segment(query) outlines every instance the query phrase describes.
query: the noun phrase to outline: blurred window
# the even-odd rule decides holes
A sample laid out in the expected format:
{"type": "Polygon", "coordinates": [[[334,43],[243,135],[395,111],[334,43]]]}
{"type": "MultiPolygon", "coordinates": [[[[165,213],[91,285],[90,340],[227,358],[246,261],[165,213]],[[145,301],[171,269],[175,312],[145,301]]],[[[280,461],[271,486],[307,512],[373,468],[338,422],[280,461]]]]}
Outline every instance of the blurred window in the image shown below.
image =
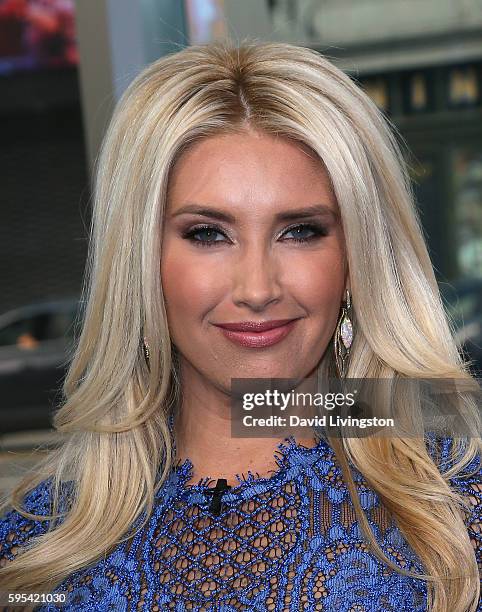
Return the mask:
{"type": "Polygon", "coordinates": [[[459,275],[460,278],[482,278],[482,151],[472,150],[464,148],[459,148],[452,151],[452,164],[454,180],[454,191],[455,219],[457,231],[456,255],[459,275]]]}

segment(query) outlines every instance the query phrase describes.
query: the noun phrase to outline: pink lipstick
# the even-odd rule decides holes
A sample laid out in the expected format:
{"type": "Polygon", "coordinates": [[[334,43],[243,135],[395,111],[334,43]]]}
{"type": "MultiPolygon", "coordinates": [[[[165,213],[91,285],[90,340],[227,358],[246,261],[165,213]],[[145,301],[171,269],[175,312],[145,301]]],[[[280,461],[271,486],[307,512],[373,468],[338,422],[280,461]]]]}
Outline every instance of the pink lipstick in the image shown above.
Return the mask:
{"type": "Polygon", "coordinates": [[[258,322],[254,321],[248,321],[236,323],[215,324],[230,341],[242,346],[252,348],[260,348],[270,346],[279,342],[289,334],[298,319],[282,319],[280,320],[275,320],[258,322]]]}

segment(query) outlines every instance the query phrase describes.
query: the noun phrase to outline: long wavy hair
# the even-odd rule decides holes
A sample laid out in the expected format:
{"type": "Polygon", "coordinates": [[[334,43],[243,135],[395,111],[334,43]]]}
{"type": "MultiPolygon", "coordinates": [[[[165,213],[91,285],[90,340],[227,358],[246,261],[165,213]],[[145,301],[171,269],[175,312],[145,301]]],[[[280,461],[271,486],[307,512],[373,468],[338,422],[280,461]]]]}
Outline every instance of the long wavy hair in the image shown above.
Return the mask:
{"type": "MultiPolygon", "coordinates": [[[[54,428],[65,436],[62,444],[47,455],[11,494],[11,505],[26,517],[52,521],[47,532],[28,544],[0,572],[0,587],[13,591],[50,590],[73,572],[94,562],[127,538],[134,520],[141,530],[152,511],[155,496],[175,462],[167,419],[182,397],[178,355],[170,340],[160,275],[163,218],[170,170],[186,148],[203,138],[250,129],[289,138],[309,146],[325,165],[337,199],[343,224],[356,328],[347,376],[354,378],[448,378],[473,380],[469,368],[455,347],[453,323],[446,316],[422,233],[402,145],[395,128],[356,83],[317,51],[293,45],[246,39],[237,44],[227,41],[183,48],[152,63],[135,78],[116,107],[97,160],[90,248],[82,292],[81,328],[63,388],[61,407],[54,416],[54,428]],[[52,515],[31,515],[21,508],[25,494],[46,478],[52,478],[52,515]],[[61,511],[62,486],[68,481],[73,486],[68,508],[61,511]],[[151,351],[149,366],[142,352],[142,337],[148,338],[151,351]]],[[[470,503],[449,486],[449,482],[481,452],[480,437],[456,438],[453,447],[457,460],[449,472],[440,471],[422,438],[369,437],[329,439],[344,475],[360,525],[375,554],[395,571],[427,580],[430,610],[460,612],[476,609],[480,586],[475,554],[462,516],[470,503]],[[350,460],[379,495],[396,520],[404,537],[423,563],[426,574],[415,574],[394,564],[380,549],[359,501],[349,465],[350,460]]],[[[473,401],[461,394],[459,408],[481,429],[473,401]]],[[[333,361],[331,344],[319,360],[323,368],[333,361]]]]}

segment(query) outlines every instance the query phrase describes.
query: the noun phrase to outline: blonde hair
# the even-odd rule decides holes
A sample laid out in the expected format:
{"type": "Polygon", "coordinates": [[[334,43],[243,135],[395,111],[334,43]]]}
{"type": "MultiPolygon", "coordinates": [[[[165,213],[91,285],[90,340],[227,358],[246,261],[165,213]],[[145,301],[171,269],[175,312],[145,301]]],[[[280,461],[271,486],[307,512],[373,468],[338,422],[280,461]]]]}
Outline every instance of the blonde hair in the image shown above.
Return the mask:
{"type": "MultiPolygon", "coordinates": [[[[166,418],[180,401],[179,361],[169,336],[159,269],[163,217],[169,173],[181,152],[201,138],[251,129],[296,140],[309,146],[323,162],[330,177],[342,217],[357,330],[350,357],[348,378],[409,377],[472,379],[458,352],[443,307],[415,208],[407,168],[395,132],[368,96],[326,58],[310,49],[287,44],[243,40],[239,45],[223,42],[188,47],[151,63],[131,84],[116,107],[102,147],[96,172],[92,235],[83,293],[85,305],[81,332],[64,385],[65,401],[54,417],[54,428],[67,435],[64,443],[36,467],[13,492],[13,506],[29,518],[44,519],[21,511],[23,495],[44,479],[52,477],[53,515],[62,518],[0,571],[0,584],[16,591],[51,589],[73,572],[94,562],[120,542],[136,519],[146,512],[141,529],[151,513],[154,497],[172,468],[175,459],[166,418]],[[62,485],[69,481],[74,484],[68,512],[58,514],[62,485]],[[148,337],[151,351],[149,368],[142,353],[142,336],[148,337]]],[[[476,560],[462,513],[469,503],[449,487],[448,477],[458,474],[480,451],[480,438],[469,438],[450,473],[442,474],[427,451],[423,438],[329,438],[344,474],[360,524],[376,555],[398,573],[427,579],[429,602],[433,611],[475,612],[480,589],[476,560]],[[415,575],[390,561],[377,543],[359,501],[348,461],[354,464],[394,516],[404,537],[424,564],[427,574],[415,575]]],[[[476,422],[474,404],[462,397],[460,406],[476,422]]],[[[323,368],[334,358],[328,349],[321,358],[323,368]]]]}

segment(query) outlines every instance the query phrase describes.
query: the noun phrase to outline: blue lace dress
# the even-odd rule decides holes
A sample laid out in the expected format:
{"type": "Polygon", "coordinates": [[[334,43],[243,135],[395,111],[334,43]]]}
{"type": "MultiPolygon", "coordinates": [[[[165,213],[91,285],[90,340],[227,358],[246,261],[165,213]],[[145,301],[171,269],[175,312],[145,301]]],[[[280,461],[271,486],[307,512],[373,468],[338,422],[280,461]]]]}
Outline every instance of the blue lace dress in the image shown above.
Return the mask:
{"type": "MultiPolygon", "coordinates": [[[[367,546],[331,447],[323,439],[313,448],[303,447],[291,437],[278,444],[277,469],[268,477],[263,478],[248,472],[247,476],[237,476],[237,485],[223,495],[219,514],[209,512],[211,500],[205,493],[209,478],[188,486],[193,467],[189,459],[177,463],[157,495],[155,508],[146,526],[133,538],[120,544],[105,557],[68,577],[53,592],[68,592],[67,605],[43,604],[37,608],[43,612],[63,609],[67,612],[96,611],[199,611],[210,612],[323,610],[337,612],[426,611],[426,584],[423,580],[408,578],[388,568],[374,556],[367,546]]],[[[420,572],[423,568],[373,491],[369,489],[356,469],[352,468],[362,504],[378,541],[386,554],[398,566],[420,572]]],[[[481,516],[482,512],[482,474],[478,456],[465,472],[479,470],[474,476],[463,475],[453,479],[450,484],[470,500],[472,510],[466,517],[466,524],[480,565],[482,554],[481,516]]],[[[49,522],[29,520],[12,510],[0,520],[0,565],[12,557],[27,540],[46,531],[49,522]]],[[[49,480],[43,482],[25,497],[25,506],[31,512],[46,514],[50,509],[49,480]]],[[[444,438],[441,447],[441,459],[447,456],[452,439],[444,438]]]]}

